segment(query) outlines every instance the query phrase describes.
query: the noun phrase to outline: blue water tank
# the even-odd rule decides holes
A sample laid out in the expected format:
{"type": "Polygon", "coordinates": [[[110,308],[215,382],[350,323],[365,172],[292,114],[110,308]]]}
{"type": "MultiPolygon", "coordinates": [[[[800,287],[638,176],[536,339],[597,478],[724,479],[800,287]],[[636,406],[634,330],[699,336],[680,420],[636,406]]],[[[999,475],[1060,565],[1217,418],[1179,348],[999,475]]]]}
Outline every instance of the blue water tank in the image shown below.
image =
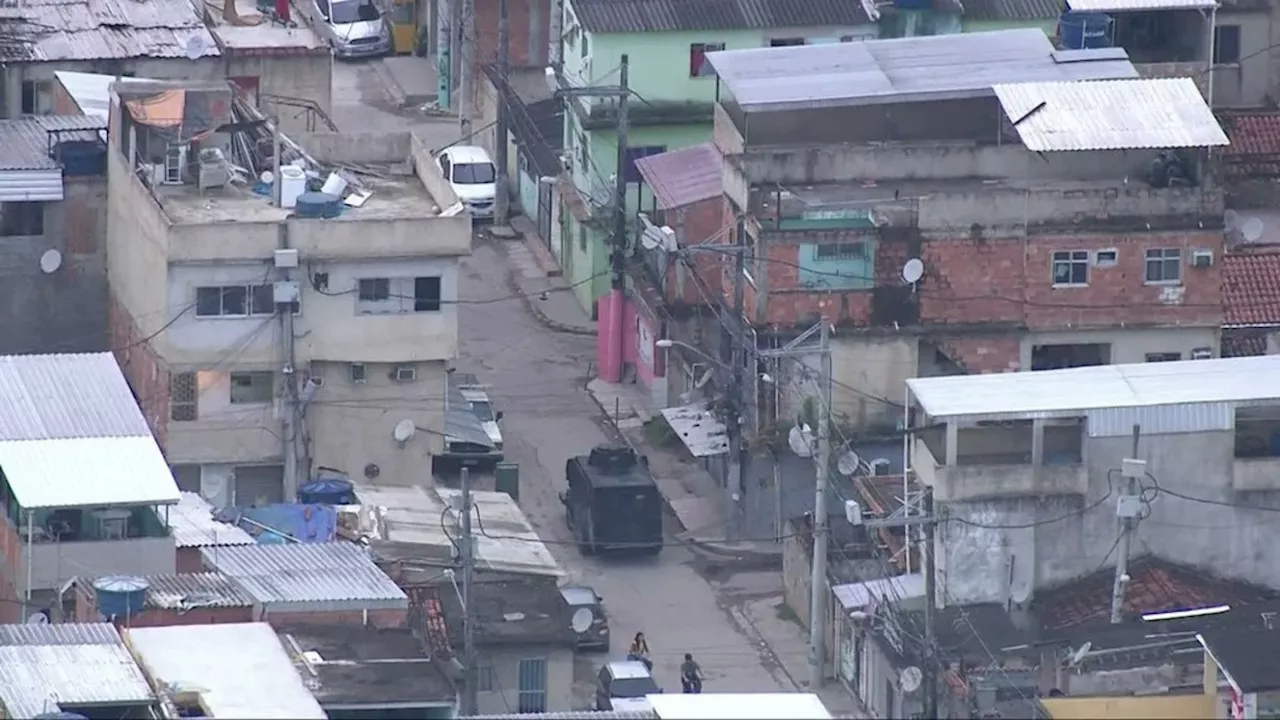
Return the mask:
{"type": "Polygon", "coordinates": [[[1063,13],[1059,22],[1059,34],[1064,50],[1077,50],[1112,47],[1112,27],[1115,21],[1109,15],[1098,13],[1068,12],[1063,13]]]}
{"type": "Polygon", "coordinates": [[[351,505],[357,502],[352,483],[347,479],[337,476],[320,476],[298,488],[297,498],[298,502],[304,504],[337,505],[351,505]]]}
{"type": "Polygon", "coordinates": [[[305,192],[298,196],[295,209],[295,215],[300,218],[329,218],[336,217],[340,211],[340,200],[335,196],[319,192],[305,192]]]}
{"type": "Polygon", "coordinates": [[[128,576],[107,576],[94,581],[93,585],[96,596],[98,612],[104,617],[110,619],[118,619],[127,618],[142,611],[145,604],[149,584],[144,578],[128,576]]]}

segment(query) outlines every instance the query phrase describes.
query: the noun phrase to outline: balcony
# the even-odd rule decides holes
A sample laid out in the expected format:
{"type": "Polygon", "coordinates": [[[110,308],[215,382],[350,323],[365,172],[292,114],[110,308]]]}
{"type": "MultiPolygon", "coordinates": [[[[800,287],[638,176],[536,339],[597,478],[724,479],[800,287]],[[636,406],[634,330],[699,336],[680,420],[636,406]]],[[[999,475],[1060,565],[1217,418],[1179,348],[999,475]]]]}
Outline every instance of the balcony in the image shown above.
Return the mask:
{"type": "Polygon", "coordinates": [[[1256,407],[1237,409],[1235,424],[1235,448],[1233,465],[1232,488],[1238,492],[1280,490],[1280,407],[1256,407]]]}
{"type": "Polygon", "coordinates": [[[33,522],[29,532],[25,522],[16,528],[22,543],[20,561],[25,567],[18,584],[23,585],[29,577],[32,591],[57,589],[70,578],[87,574],[98,576],[117,574],[141,576],[173,573],[175,569],[175,547],[164,518],[164,509],[149,506],[110,508],[72,508],[47,511],[38,509],[32,513],[33,522]]]}
{"type": "Polygon", "coordinates": [[[1086,495],[1088,478],[1082,455],[1082,424],[1050,425],[1029,421],[1013,421],[965,427],[932,428],[919,432],[912,445],[912,465],[921,481],[933,487],[936,500],[940,502],[962,502],[1006,498],[1051,495],[1086,495]],[[948,465],[948,443],[955,443],[955,451],[948,465]]]}

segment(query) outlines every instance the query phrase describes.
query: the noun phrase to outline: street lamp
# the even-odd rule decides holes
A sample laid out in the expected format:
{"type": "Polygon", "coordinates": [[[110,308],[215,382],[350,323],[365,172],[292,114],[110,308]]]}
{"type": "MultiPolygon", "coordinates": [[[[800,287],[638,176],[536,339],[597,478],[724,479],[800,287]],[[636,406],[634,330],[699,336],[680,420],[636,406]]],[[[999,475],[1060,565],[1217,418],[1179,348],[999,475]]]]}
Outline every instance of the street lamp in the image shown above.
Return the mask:
{"type": "Polygon", "coordinates": [[[730,370],[732,369],[729,365],[714,357],[697,347],[681,341],[667,338],[663,338],[655,342],[656,347],[663,349],[669,349],[673,347],[681,347],[718,366],[723,369],[730,370]]]}

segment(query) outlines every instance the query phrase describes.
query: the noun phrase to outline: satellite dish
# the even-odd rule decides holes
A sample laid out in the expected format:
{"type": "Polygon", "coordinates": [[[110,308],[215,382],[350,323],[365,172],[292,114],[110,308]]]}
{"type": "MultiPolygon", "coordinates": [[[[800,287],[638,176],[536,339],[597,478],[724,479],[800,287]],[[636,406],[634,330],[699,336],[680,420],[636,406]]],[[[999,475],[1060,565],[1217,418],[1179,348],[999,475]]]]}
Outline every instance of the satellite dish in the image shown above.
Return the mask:
{"type": "Polygon", "coordinates": [[[1257,242],[1262,236],[1264,229],[1264,223],[1259,217],[1250,217],[1242,221],[1240,229],[1245,241],[1250,243],[1257,242]]]}
{"type": "Polygon", "coordinates": [[[901,670],[900,679],[900,684],[901,690],[905,693],[912,693],[919,689],[922,683],[923,676],[921,671],[918,667],[910,666],[901,670]]]}
{"type": "Polygon", "coordinates": [[[38,612],[33,614],[26,619],[26,624],[38,625],[49,624],[49,617],[42,612],[38,612]]]}
{"type": "Polygon", "coordinates": [[[1086,654],[1091,650],[1091,641],[1086,641],[1075,651],[1070,654],[1068,661],[1068,665],[1073,667],[1078,665],[1086,654]]]}
{"type": "Polygon", "coordinates": [[[413,421],[409,419],[405,419],[398,422],[393,429],[393,438],[400,443],[405,443],[414,436],[416,429],[413,421]]]}
{"type": "Polygon", "coordinates": [[[788,434],[788,443],[792,451],[799,457],[811,457],[813,448],[812,445],[812,433],[810,427],[806,425],[793,427],[788,434]]]}
{"type": "Polygon", "coordinates": [[[195,60],[201,58],[208,49],[208,45],[203,35],[199,34],[193,34],[186,39],[183,43],[183,48],[186,56],[190,59],[195,60]]]}
{"type": "Polygon", "coordinates": [[[1240,220],[1237,211],[1230,209],[1224,211],[1224,227],[1229,230],[1238,229],[1240,220]]]}
{"type": "Polygon", "coordinates": [[[837,461],[837,468],[840,474],[847,477],[854,475],[858,470],[860,463],[860,458],[854,451],[850,450],[841,454],[837,461]]]}
{"type": "Polygon", "coordinates": [[[56,249],[49,249],[44,252],[40,258],[39,262],[42,272],[46,274],[51,274],[60,268],[62,263],[62,255],[60,251],[56,249]]]}
{"type": "Polygon", "coordinates": [[[594,615],[590,609],[584,607],[575,611],[571,620],[571,627],[577,633],[581,634],[587,631],[591,626],[594,619],[594,615]]]}
{"type": "Polygon", "coordinates": [[[902,276],[904,281],[910,284],[914,284],[922,278],[924,271],[924,263],[918,258],[910,258],[904,265],[902,269],[902,276]]]}

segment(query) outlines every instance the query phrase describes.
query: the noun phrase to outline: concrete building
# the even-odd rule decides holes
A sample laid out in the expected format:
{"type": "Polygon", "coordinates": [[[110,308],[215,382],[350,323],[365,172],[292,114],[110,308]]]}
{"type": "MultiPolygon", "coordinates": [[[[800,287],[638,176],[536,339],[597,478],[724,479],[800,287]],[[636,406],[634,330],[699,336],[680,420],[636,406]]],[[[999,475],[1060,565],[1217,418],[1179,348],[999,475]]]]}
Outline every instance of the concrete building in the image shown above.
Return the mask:
{"type": "Polygon", "coordinates": [[[167,525],[167,508],[178,502],[178,491],[162,455],[113,357],[105,352],[100,354],[11,356],[0,358],[0,396],[8,410],[0,439],[0,492],[5,508],[0,526],[4,554],[0,585],[0,620],[20,621],[41,608],[50,608],[63,584],[78,575],[151,575],[175,572],[175,545],[167,525]]]}
{"type": "MultiPolygon", "coordinates": [[[[745,242],[752,256],[745,278],[745,312],[763,348],[779,347],[822,316],[838,325],[833,344],[834,410],[856,424],[894,425],[903,379],[923,375],[992,372],[1217,356],[1221,320],[1222,194],[1204,163],[1205,149],[1227,144],[1223,133],[1188,79],[1138,80],[1136,67],[1115,50],[1057,51],[1037,28],[851,44],[711,53],[709,59],[720,77],[714,141],[723,156],[724,191],[732,213],[744,213],[745,242]],[[1122,105],[1131,109],[1122,132],[1105,136],[1080,128],[1078,117],[1122,105]],[[1173,104],[1181,107],[1182,129],[1170,134],[1162,113],[1173,104]],[[954,76],[937,72],[936,56],[958,70],[954,76]],[[869,74],[875,82],[845,82],[869,74]]],[[[812,389],[784,379],[775,414],[786,418],[812,389]]]]}
{"type": "Polygon", "coordinates": [[[131,86],[112,101],[108,234],[112,343],[171,462],[182,474],[199,465],[200,493],[219,507],[291,500],[297,485],[317,466],[405,483],[428,480],[431,454],[442,446],[446,365],[457,353],[457,262],[471,251],[470,221],[426,148],[412,135],[316,135],[283,141],[284,163],[297,159],[323,178],[330,169],[361,167],[370,174],[345,171],[350,193],[339,218],[305,219],[234,181],[202,187],[208,169],[200,153],[216,148],[253,173],[271,168],[271,158],[254,151],[270,146],[270,133],[226,135],[215,130],[230,120],[230,88],[216,86],[131,86]],[[178,95],[185,98],[188,135],[175,136],[145,116],[147,104],[178,95]]]}
{"type": "Polygon", "coordinates": [[[1141,428],[1137,458],[1145,461],[1149,480],[1142,483],[1143,514],[1134,541],[1162,558],[1280,588],[1280,572],[1267,540],[1269,508],[1280,507],[1276,438],[1280,435],[1280,356],[1089,367],[1045,372],[908,379],[908,412],[917,431],[910,445],[910,473],[932,488],[935,505],[951,519],[936,533],[940,596],[951,602],[1027,603],[1043,588],[1064,583],[1094,570],[1117,539],[1115,497],[1121,460],[1133,456],[1133,427],[1141,428]],[[1186,528],[1214,528],[1213,534],[1189,533],[1186,528]]]}

